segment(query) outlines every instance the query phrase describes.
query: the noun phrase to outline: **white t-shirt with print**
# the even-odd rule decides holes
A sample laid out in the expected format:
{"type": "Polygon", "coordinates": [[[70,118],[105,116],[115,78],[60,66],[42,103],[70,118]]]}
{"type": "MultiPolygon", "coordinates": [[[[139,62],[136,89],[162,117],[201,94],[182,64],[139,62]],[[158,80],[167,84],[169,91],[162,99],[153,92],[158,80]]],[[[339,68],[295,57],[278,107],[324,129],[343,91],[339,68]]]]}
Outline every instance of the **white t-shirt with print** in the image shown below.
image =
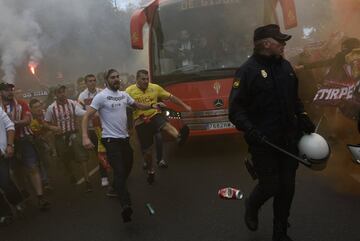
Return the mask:
{"type": "Polygon", "coordinates": [[[98,111],[100,118],[102,126],[102,138],[124,138],[128,137],[127,118],[126,108],[134,103],[134,99],[129,96],[126,92],[122,91],[113,91],[106,88],[94,97],[90,106],[98,111]]]}

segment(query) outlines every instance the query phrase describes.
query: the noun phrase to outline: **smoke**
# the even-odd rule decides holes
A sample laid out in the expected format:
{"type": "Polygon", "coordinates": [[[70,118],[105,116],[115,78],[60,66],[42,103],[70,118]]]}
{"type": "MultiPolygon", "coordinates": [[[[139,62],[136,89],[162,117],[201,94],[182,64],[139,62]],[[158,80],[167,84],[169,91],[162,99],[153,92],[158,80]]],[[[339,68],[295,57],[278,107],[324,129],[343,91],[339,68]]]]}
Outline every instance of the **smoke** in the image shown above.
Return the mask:
{"type": "Polygon", "coordinates": [[[360,21],[360,0],[331,0],[333,8],[333,12],[336,20],[335,26],[343,31],[349,36],[359,37],[360,39],[360,31],[358,25],[360,21]]]}
{"type": "Polygon", "coordinates": [[[16,12],[5,4],[4,1],[0,0],[0,27],[1,31],[0,36],[1,66],[2,71],[5,73],[3,78],[5,82],[14,83],[15,74],[17,66],[21,65],[26,58],[34,62],[40,61],[42,57],[39,44],[39,38],[42,31],[40,27],[34,19],[33,12],[30,10],[25,10],[21,12],[16,12]]]}
{"type": "Polygon", "coordinates": [[[52,85],[58,81],[73,82],[79,77],[89,73],[98,73],[111,66],[122,72],[133,72],[138,68],[143,68],[147,60],[131,49],[129,28],[131,13],[138,4],[130,4],[120,9],[114,7],[112,0],[46,0],[34,0],[30,1],[24,0],[0,0],[0,49],[1,63],[0,78],[7,82],[16,82],[16,84],[28,89],[33,87],[34,77],[28,69],[28,65],[38,66],[37,73],[43,85],[52,85]]]}
{"type": "MultiPolygon", "coordinates": [[[[343,33],[339,35],[351,37],[360,37],[360,28],[358,28],[358,24],[360,21],[360,1],[358,0],[295,0],[298,22],[298,27],[287,31],[295,37],[289,42],[289,46],[292,48],[302,47],[310,43],[313,43],[319,41],[329,41],[330,36],[334,36],[335,33],[343,33]]],[[[279,19],[281,22],[281,26],[283,26],[281,12],[278,8],[279,19]]],[[[334,49],[335,53],[338,49],[334,49]]]]}
{"type": "Polygon", "coordinates": [[[147,2],[149,1],[133,0],[121,0],[119,1],[113,0],[115,5],[121,9],[125,9],[124,10],[130,7],[130,8],[133,7],[139,7],[141,3],[147,2]]]}
{"type": "Polygon", "coordinates": [[[328,182],[338,193],[346,193],[356,195],[360,195],[359,184],[357,180],[353,177],[359,175],[359,165],[354,164],[352,157],[346,145],[349,144],[355,144],[359,143],[359,138],[356,129],[356,124],[353,120],[348,119],[334,109],[333,108],[332,116],[327,117],[330,119],[325,120],[324,126],[320,127],[322,135],[328,138],[329,143],[331,147],[331,155],[326,169],[319,174],[325,176],[331,182],[328,182]],[[327,128],[326,125],[330,125],[327,128]]]}

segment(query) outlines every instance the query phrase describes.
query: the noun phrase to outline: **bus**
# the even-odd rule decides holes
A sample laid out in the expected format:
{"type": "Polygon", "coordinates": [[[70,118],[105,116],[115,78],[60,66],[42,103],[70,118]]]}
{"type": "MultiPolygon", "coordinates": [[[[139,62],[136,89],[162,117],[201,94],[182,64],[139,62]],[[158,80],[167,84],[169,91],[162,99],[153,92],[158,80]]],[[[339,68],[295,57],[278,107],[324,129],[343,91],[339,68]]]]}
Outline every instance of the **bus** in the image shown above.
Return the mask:
{"type": "Polygon", "coordinates": [[[233,125],[228,121],[228,98],[231,88],[235,71],[252,53],[252,42],[253,32],[255,28],[266,23],[278,23],[276,9],[283,9],[284,23],[286,29],[296,26],[296,14],[293,0],[154,0],[144,7],[135,11],[132,16],[130,24],[131,44],[133,49],[143,49],[144,45],[143,27],[148,24],[149,64],[150,81],[160,85],[192,107],[193,112],[186,112],[178,107],[169,103],[170,110],[165,112],[172,124],[178,128],[185,124],[189,127],[191,136],[196,136],[226,134],[232,134],[237,132],[233,125]]]}

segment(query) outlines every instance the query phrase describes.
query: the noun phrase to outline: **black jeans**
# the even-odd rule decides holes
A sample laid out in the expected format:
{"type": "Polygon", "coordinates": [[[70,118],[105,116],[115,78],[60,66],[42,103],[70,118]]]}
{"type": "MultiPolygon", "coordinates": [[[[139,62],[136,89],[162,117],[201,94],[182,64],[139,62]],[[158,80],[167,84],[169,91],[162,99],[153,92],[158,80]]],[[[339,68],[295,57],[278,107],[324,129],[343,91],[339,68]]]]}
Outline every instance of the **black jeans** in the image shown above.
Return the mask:
{"type": "MultiPolygon", "coordinates": [[[[259,209],[266,201],[272,197],[274,197],[273,206],[274,220],[285,224],[290,214],[290,210],[295,190],[295,182],[296,172],[298,165],[297,161],[283,154],[276,150],[271,149],[267,147],[261,148],[250,148],[250,152],[251,152],[255,170],[257,173],[259,181],[257,185],[249,196],[249,204],[252,208],[259,209]]],[[[285,145],[283,148],[297,155],[296,146],[285,145]]]]}
{"type": "Polygon", "coordinates": [[[15,205],[13,206],[20,204],[23,200],[22,196],[16,186],[12,180],[10,176],[10,171],[9,173],[10,168],[9,164],[10,160],[9,159],[0,157],[0,211],[0,216],[4,216],[12,214],[11,213],[11,209],[5,200],[5,196],[6,198],[10,204],[15,205]]]}
{"type": "Polygon", "coordinates": [[[105,147],[108,161],[113,170],[114,176],[114,180],[113,184],[115,189],[118,193],[120,201],[122,207],[131,205],[130,193],[128,191],[126,182],[129,175],[131,171],[133,164],[133,151],[131,147],[129,142],[129,138],[102,138],[102,142],[105,147]]]}

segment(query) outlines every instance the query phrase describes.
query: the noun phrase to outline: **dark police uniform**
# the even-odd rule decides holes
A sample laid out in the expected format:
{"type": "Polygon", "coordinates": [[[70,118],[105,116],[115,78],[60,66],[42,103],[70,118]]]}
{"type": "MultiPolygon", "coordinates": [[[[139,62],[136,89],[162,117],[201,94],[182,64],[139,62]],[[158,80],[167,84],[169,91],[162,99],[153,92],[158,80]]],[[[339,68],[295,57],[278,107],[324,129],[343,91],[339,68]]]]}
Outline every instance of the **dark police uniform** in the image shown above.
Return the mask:
{"type": "Polygon", "coordinates": [[[245,133],[245,140],[247,141],[259,182],[246,202],[247,212],[252,211],[256,219],[256,225],[248,227],[255,232],[257,228],[257,211],[269,198],[274,197],[273,207],[274,211],[274,233],[276,226],[286,237],[287,222],[295,188],[295,178],[298,165],[297,161],[283,154],[264,143],[264,138],[292,153],[297,155],[297,142],[300,137],[301,132],[308,128],[303,128],[304,123],[314,126],[305,114],[303,105],[298,96],[298,80],[294,71],[289,62],[281,57],[253,54],[236,72],[229,100],[229,119],[235,125],[237,129],[245,133]]]}

